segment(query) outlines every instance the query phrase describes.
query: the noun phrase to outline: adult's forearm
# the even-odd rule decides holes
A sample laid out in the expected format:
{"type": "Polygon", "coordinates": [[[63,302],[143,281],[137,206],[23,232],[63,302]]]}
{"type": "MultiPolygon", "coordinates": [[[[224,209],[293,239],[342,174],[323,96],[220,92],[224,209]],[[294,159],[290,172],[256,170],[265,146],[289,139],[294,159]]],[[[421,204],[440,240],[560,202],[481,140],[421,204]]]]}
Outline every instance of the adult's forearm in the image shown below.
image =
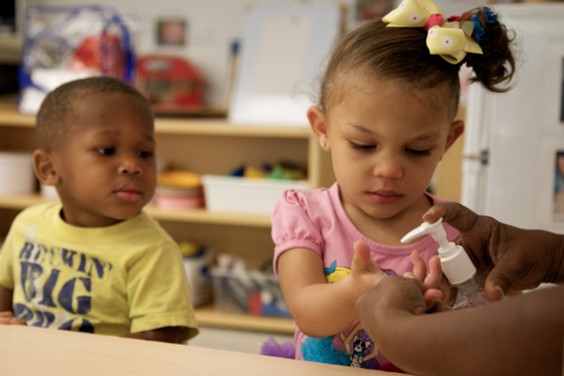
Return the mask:
{"type": "Polygon", "coordinates": [[[564,332],[564,285],[544,289],[484,306],[442,313],[415,315],[405,310],[390,310],[386,313],[387,306],[374,306],[373,317],[363,319],[366,328],[373,336],[381,352],[399,367],[408,372],[420,375],[478,375],[523,374],[561,375],[562,370],[562,360],[564,332]]]}
{"type": "Polygon", "coordinates": [[[554,234],[555,239],[553,241],[557,244],[554,249],[554,259],[552,262],[553,267],[547,275],[545,282],[551,282],[555,283],[564,282],[564,235],[554,234]]]}

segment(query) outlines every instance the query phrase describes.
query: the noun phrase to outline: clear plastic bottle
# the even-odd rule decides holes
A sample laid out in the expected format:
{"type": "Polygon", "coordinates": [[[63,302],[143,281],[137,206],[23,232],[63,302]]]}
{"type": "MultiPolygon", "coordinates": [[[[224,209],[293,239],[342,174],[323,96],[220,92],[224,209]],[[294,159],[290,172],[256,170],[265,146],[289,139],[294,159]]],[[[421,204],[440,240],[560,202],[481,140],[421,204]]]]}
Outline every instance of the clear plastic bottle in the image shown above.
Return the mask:
{"type": "Polygon", "coordinates": [[[488,302],[483,290],[478,284],[474,278],[471,278],[463,282],[455,285],[452,287],[451,292],[457,295],[452,303],[451,309],[458,309],[481,305],[485,304],[488,302]]]}
{"type": "Polygon", "coordinates": [[[462,247],[452,242],[448,242],[441,217],[439,220],[432,224],[424,222],[418,227],[406,234],[401,240],[402,243],[406,243],[424,235],[431,235],[434,240],[438,242],[439,246],[438,252],[444,274],[453,288],[450,293],[456,294],[454,299],[450,300],[453,309],[465,308],[484,304],[488,302],[484,292],[480,285],[476,280],[476,269],[466,252],[462,247]]]}

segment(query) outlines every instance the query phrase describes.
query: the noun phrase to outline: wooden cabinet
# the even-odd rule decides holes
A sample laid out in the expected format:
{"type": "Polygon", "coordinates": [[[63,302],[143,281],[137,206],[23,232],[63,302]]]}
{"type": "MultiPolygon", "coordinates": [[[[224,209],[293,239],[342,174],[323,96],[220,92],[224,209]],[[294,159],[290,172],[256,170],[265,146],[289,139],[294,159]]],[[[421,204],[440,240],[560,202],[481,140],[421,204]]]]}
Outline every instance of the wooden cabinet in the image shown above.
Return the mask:
{"type": "MultiPolygon", "coordinates": [[[[306,168],[310,188],[330,185],[334,180],[328,155],[321,150],[308,127],[268,126],[261,127],[229,124],[224,120],[198,118],[186,119],[158,118],[156,122],[157,152],[158,161],[204,174],[224,174],[238,164],[259,165],[264,162],[275,163],[282,161],[290,161],[306,168]]],[[[150,204],[146,209],[178,241],[193,240],[217,252],[226,252],[242,257],[251,264],[257,265],[273,257],[273,244],[270,234],[270,221],[268,216],[212,213],[204,209],[188,210],[164,210],[150,204]]],[[[34,116],[18,114],[14,105],[0,105],[0,151],[30,151],[34,150],[34,116]]],[[[250,330],[284,333],[292,333],[293,326],[290,320],[284,319],[224,314],[209,308],[197,310],[198,319],[202,325],[250,330]]],[[[5,236],[14,217],[23,208],[45,199],[37,193],[29,195],[0,196],[0,238],[5,236]]]]}

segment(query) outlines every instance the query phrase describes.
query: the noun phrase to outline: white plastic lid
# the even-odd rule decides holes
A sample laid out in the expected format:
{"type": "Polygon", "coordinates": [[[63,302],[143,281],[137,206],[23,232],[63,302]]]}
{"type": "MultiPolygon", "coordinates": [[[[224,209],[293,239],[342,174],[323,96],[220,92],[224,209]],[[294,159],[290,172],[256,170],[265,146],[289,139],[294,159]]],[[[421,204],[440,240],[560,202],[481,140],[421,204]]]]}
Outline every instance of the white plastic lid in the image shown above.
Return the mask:
{"type": "Polygon", "coordinates": [[[438,242],[440,246],[438,251],[443,271],[449,282],[454,285],[459,284],[473,277],[476,272],[476,268],[463,248],[452,242],[448,242],[446,236],[446,232],[442,223],[442,218],[431,224],[425,222],[405,235],[401,240],[402,243],[406,243],[424,235],[431,235],[434,240],[438,242]]]}

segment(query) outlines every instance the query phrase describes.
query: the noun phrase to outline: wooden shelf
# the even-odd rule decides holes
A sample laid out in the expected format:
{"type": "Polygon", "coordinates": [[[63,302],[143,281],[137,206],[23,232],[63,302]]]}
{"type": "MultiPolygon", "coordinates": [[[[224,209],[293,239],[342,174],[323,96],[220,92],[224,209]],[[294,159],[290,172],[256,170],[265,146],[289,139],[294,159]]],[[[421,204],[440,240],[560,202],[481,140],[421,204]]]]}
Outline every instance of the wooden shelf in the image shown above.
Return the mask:
{"type": "Polygon", "coordinates": [[[195,309],[196,319],[199,325],[217,328],[274,333],[289,334],[293,334],[295,327],[291,319],[285,318],[262,316],[254,316],[243,314],[218,312],[213,306],[207,306],[195,309]]]}
{"type": "MultiPolygon", "coordinates": [[[[260,126],[249,124],[232,124],[223,119],[178,118],[171,119],[167,118],[157,118],[155,121],[155,130],[157,134],[190,135],[219,136],[231,137],[278,138],[303,139],[308,139],[312,137],[310,129],[304,125],[303,127],[294,125],[264,126],[260,126]]],[[[33,128],[35,123],[35,117],[31,115],[20,114],[13,105],[0,104],[0,126],[15,127],[33,128]]]]}
{"type": "MultiPolygon", "coordinates": [[[[210,212],[204,209],[178,210],[163,210],[150,203],[144,210],[154,218],[158,220],[185,222],[194,222],[206,224],[229,225],[234,225],[264,228],[270,228],[270,220],[268,216],[235,214],[229,213],[218,213],[210,212]]],[[[50,201],[38,194],[29,194],[25,195],[0,196],[0,208],[15,209],[21,210],[29,206],[43,202],[50,201]]]]}

